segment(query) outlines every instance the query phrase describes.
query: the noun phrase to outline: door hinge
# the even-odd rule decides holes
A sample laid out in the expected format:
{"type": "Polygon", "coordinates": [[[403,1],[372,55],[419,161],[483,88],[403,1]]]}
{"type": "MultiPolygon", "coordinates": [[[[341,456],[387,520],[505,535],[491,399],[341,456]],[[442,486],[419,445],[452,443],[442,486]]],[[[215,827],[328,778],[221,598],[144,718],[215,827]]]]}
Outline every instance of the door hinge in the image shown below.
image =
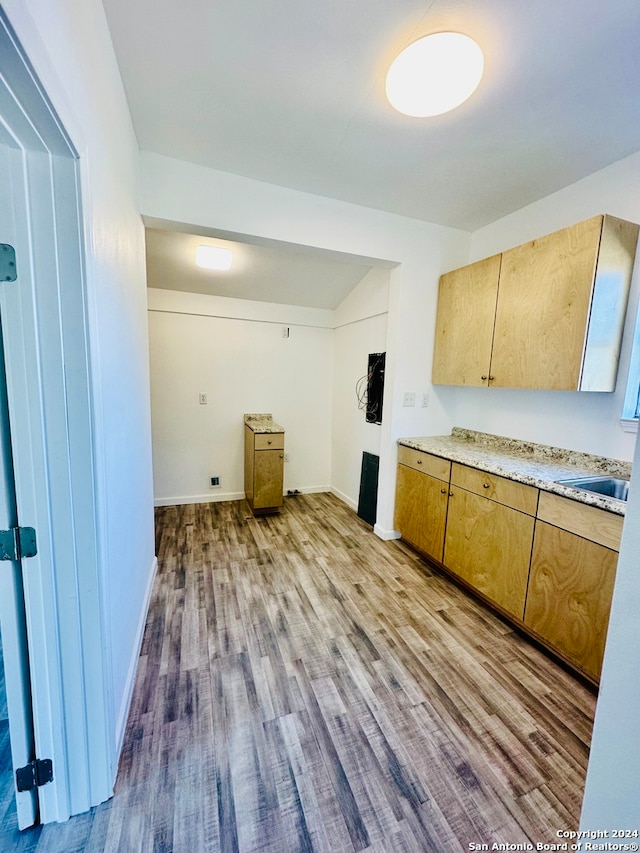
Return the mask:
{"type": "Polygon", "coordinates": [[[0,560],[4,560],[17,561],[29,557],[34,557],[37,553],[37,546],[35,529],[30,527],[17,527],[7,530],[0,530],[0,560]]]}
{"type": "Polygon", "coordinates": [[[30,791],[37,787],[40,787],[52,781],[53,781],[53,765],[51,759],[34,760],[25,766],[16,770],[16,785],[18,792],[30,791]]]}
{"type": "Polygon", "coordinates": [[[17,277],[16,260],[15,250],[12,245],[0,243],[0,281],[6,281],[8,282],[15,281],[17,277]]]}

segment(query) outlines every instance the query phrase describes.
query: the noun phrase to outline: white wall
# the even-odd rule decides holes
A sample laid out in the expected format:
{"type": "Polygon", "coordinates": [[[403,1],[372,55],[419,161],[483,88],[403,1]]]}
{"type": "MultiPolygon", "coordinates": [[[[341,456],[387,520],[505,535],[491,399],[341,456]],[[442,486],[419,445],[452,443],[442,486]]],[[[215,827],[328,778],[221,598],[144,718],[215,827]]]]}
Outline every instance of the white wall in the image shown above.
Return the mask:
{"type": "Polygon", "coordinates": [[[103,645],[107,652],[108,730],[103,733],[111,755],[110,778],[91,793],[93,801],[108,794],[117,769],[117,753],[124,726],[154,561],[148,358],[143,232],[138,207],[138,149],[100,0],[2,0],[4,8],[66,130],[79,153],[87,271],[87,295],[94,420],[94,450],[100,546],[103,645]]]}
{"type": "MultiPolygon", "coordinates": [[[[363,451],[380,456],[382,426],[366,422],[365,411],[359,407],[356,392],[356,384],[361,377],[366,376],[369,353],[386,351],[389,295],[389,269],[373,268],[335,310],[334,353],[331,444],[332,450],[331,480],[332,490],[353,508],[357,509],[362,458],[363,451]]],[[[383,406],[383,419],[387,415],[383,406]]]]}
{"type": "MultiPolygon", "coordinates": [[[[436,393],[454,422],[471,428],[627,460],[632,458],[635,436],[624,432],[620,424],[640,285],[640,252],[637,254],[616,390],[612,393],[545,392],[502,389],[458,389],[441,387],[436,393]]],[[[635,154],[505,218],[475,232],[472,236],[471,261],[485,257],[600,213],[608,213],[640,224],[640,154],[635,154]]]]}
{"type": "Polygon", "coordinates": [[[145,152],[141,154],[142,197],[141,210],[146,216],[315,247],[388,261],[399,265],[391,269],[388,308],[385,414],[380,433],[380,472],[377,533],[393,536],[393,504],[395,480],[396,440],[399,436],[447,433],[453,423],[435,397],[430,408],[401,408],[402,391],[412,390],[418,394],[431,388],[429,380],[439,273],[467,262],[470,236],[464,232],[267,184],[145,152]]]}
{"type": "Polygon", "coordinates": [[[334,312],[155,289],[148,290],[155,505],[237,499],[244,496],[243,413],[267,411],[286,428],[285,489],[305,492],[331,489],[355,509],[358,497],[362,451],[380,454],[381,426],[367,423],[356,401],[355,383],[366,372],[368,352],[386,351],[389,290],[389,269],[374,267],[334,312]],[[220,476],[220,488],[209,488],[209,477],[220,476]],[[207,393],[208,405],[199,405],[199,393],[207,393]],[[290,329],[290,338],[282,338],[283,325],[290,329]]]}
{"type": "Polygon", "coordinates": [[[244,412],[271,412],[275,421],[285,427],[286,456],[284,489],[305,492],[330,488],[330,429],[331,417],[332,333],[330,311],[149,289],[149,314],[155,502],[160,505],[179,503],[237,499],[244,496],[244,412]],[[214,474],[220,477],[220,489],[210,489],[208,479],[214,474]],[[199,405],[199,392],[207,393],[208,405],[199,405]],[[283,338],[282,327],[289,327],[289,338],[283,338]]]}
{"type": "MultiPolygon", "coordinates": [[[[640,774],[640,679],[638,660],[640,645],[640,568],[638,556],[640,552],[640,441],[636,448],[630,494],[621,544],[599,695],[594,726],[581,820],[581,830],[639,829],[640,774]]],[[[638,843],[638,839],[609,839],[613,842],[638,843]]]]}

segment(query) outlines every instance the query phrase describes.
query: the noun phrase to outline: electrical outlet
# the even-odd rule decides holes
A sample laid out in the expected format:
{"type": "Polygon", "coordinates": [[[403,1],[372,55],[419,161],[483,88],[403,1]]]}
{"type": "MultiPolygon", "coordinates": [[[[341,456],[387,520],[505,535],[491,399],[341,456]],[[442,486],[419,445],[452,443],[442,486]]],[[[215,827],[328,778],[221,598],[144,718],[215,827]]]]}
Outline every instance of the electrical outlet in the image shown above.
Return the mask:
{"type": "Polygon", "coordinates": [[[403,401],[402,403],[403,407],[411,407],[415,406],[416,396],[414,392],[405,392],[403,395],[403,401]]]}
{"type": "Polygon", "coordinates": [[[285,338],[289,338],[290,336],[290,327],[286,326],[282,326],[282,337],[285,338]]]}
{"type": "Polygon", "coordinates": [[[284,462],[287,463],[290,461],[289,454],[290,453],[285,453],[284,456],[284,462]]]}
{"type": "Polygon", "coordinates": [[[220,477],[218,476],[211,476],[210,479],[210,487],[212,488],[216,488],[220,487],[220,477]]]}
{"type": "Polygon", "coordinates": [[[425,408],[429,406],[429,394],[425,392],[422,395],[422,407],[426,407],[425,408]]]}
{"type": "Polygon", "coordinates": [[[208,400],[207,393],[201,392],[200,392],[198,396],[199,398],[199,404],[202,405],[206,405],[208,404],[208,400]]]}

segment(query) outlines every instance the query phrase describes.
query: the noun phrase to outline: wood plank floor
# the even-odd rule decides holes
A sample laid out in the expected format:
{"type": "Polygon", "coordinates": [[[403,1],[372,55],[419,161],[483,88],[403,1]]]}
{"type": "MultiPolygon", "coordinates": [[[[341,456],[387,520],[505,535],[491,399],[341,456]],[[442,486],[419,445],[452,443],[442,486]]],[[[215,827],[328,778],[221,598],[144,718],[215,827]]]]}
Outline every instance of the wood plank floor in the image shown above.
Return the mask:
{"type": "Polygon", "coordinates": [[[457,853],[476,843],[553,842],[557,828],[577,829],[595,702],[590,691],[398,542],[381,542],[351,510],[330,494],[289,498],[281,515],[251,519],[244,501],[157,509],[157,549],[159,564],[114,799],[64,824],[19,833],[6,826],[0,832],[0,850],[66,853],[73,851],[271,853],[364,851],[457,853]]]}

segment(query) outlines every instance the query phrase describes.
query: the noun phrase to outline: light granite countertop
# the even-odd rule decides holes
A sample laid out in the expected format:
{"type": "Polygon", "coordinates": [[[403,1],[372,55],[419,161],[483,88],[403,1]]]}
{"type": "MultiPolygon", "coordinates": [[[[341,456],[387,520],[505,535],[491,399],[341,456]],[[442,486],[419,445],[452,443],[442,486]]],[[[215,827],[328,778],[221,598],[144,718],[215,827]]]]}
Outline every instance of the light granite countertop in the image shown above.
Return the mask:
{"type": "Polygon", "coordinates": [[[630,478],[632,463],[513,439],[455,427],[450,436],[433,436],[398,439],[399,444],[511,479],[622,515],[626,508],[625,502],[554,482],[561,479],[609,475],[630,478]]]}
{"type": "Polygon", "coordinates": [[[274,422],[271,413],[262,413],[244,414],[244,424],[257,433],[284,433],[284,428],[280,425],[274,422]]]}

